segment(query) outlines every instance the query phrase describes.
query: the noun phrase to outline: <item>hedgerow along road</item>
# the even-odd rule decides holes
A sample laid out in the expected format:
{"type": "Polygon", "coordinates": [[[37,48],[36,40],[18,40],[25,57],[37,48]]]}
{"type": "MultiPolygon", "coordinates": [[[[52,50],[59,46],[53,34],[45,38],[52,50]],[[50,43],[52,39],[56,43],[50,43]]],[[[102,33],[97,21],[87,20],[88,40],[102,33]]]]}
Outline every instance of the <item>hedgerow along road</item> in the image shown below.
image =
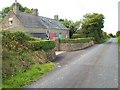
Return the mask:
{"type": "Polygon", "coordinates": [[[30,85],[24,87],[27,88],[117,88],[118,86],[118,47],[116,39],[113,38],[108,41],[102,44],[96,45],[86,49],[82,50],[69,52],[58,55],[55,61],[60,64],[54,70],[43,77],[30,85]]]}

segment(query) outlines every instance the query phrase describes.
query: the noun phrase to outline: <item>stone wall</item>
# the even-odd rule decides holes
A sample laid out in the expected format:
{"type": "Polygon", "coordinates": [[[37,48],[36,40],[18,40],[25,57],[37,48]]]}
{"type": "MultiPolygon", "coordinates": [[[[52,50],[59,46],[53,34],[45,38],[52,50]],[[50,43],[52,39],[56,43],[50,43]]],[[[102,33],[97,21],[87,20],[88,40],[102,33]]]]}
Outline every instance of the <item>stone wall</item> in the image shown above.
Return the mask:
{"type": "Polygon", "coordinates": [[[60,43],[59,48],[60,51],[70,51],[83,49],[91,46],[94,45],[94,42],[92,41],[85,43],[60,43]]]}
{"type": "Polygon", "coordinates": [[[55,49],[51,50],[50,49],[47,53],[47,57],[49,61],[50,59],[50,61],[56,58],[55,49]]]}
{"type": "Polygon", "coordinates": [[[34,51],[32,57],[33,62],[36,63],[45,63],[49,61],[51,61],[56,58],[55,50],[53,49],[54,50],[50,50],[46,52],[44,51],[34,51]]]}

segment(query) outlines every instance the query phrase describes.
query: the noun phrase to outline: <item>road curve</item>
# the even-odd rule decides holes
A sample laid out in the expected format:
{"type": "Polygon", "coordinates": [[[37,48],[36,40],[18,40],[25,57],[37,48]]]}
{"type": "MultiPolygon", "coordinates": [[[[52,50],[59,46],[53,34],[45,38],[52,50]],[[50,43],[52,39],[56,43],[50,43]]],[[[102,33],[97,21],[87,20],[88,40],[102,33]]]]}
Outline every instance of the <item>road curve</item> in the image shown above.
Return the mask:
{"type": "Polygon", "coordinates": [[[118,46],[116,40],[117,39],[111,39],[107,42],[96,46],[94,46],[90,49],[83,52],[79,51],[68,52],[64,54],[61,55],[61,56],[62,58],[59,58],[59,62],[61,60],[67,61],[70,60],[70,62],[62,65],[63,66],[58,66],[58,68],[57,68],[50,73],[44,76],[44,77],[33,83],[30,85],[24,87],[27,88],[118,88],[118,46]],[[63,57],[62,56],[63,55],[63,57]]]}

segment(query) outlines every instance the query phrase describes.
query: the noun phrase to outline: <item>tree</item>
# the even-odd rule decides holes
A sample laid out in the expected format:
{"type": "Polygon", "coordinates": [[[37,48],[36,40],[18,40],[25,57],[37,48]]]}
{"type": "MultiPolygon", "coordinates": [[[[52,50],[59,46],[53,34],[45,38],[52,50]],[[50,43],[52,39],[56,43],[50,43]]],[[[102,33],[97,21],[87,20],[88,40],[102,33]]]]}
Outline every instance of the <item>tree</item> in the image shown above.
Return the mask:
{"type": "Polygon", "coordinates": [[[1,10],[3,11],[0,11],[0,13],[2,17],[6,16],[6,14],[10,11],[10,7],[6,7],[1,10]]]}
{"type": "Polygon", "coordinates": [[[68,28],[70,29],[69,33],[69,37],[72,38],[73,35],[79,27],[79,26],[81,23],[81,21],[78,21],[74,22],[71,20],[63,19],[58,20],[68,28]]]}
{"type": "Polygon", "coordinates": [[[84,15],[84,20],[83,18],[81,29],[83,33],[84,33],[86,37],[94,37],[97,42],[100,42],[98,41],[102,38],[103,34],[102,32],[104,31],[100,30],[104,27],[104,15],[96,13],[91,13],[93,14],[88,14],[84,15]]]}
{"type": "MultiPolygon", "coordinates": [[[[1,10],[3,11],[0,11],[0,14],[3,16],[1,17],[5,17],[10,10],[12,10],[14,3],[10,6],[6,7],[1,10]]],[[[32,10],[34,9],[30,9],[26,7],[23,7],[20,3],[19,5],[19,9],[21,12],[32,13],[32,10]]]]}
{"type": "Polygon", "coordinates": [[[117,31],[116,36],[119,37],[120,35],[120,31],[117,31]]]}
{"type": "Polygon", "coordinates": [[[107,34],[112,38],[116,38],[114,37],[116,36],[111,33],[107,34]]]}

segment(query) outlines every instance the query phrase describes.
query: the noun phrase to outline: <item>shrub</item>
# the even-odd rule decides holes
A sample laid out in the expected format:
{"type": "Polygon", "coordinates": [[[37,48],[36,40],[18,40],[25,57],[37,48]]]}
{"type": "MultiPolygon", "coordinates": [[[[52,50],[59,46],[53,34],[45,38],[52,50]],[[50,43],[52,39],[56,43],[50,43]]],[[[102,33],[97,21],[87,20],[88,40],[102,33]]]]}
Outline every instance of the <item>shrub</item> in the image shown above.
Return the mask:
{"type": "Polygon", "coordinates": [[[39,51],[35,52],[37,51],[32,52],[34,51],[29,52],[25,51],[10,51],[6,49],[3,49],[3,53],[2,58],[3,62],[2,60],[3,67],[2,65],[2,76],[3,80],[15,75],[15,74],[19,72],[23,73],[21,72],[26,72],[26,70],[30,69],[32,65],[37,64],[43,64],[47,62],[48,62],[48,60],[45,52],[43,51],[39,51]]]}
{"type": "Polygon", "coordinates": [[[38,51],[42,50],[47,51],[55,48],[55,42],[51,40],[41,40],[37,41],[29,41],[28,44],[29,42],[28,48],[34,51],[38,51]]]}
{"type": "Polygon", "coordinates": [[[119,37],[120,35],[120,31],[117,31],[116,33],[116,37],[119,37]]]}
{"type": "Polygon", "coordinates": [[[83,43],[88,42],[92,40],[94,40],[94,38],[77,38],[75,39],[64,39],[60,40],[60,43],[83,43]]]}
{"type": "Polygon", "coordinates": [[[6,31],[2,31],[2,35],[3,35],[2,39],[4,43],[6,42],[17,41],[22,42],[20,43],[27,41],[31,39],[31,36],[28,34],[24,32],[20,31],[12,31],[4,30],[6,31]]]}
{"type": "Polygon", "coordinates": [[[54,48],[55,46],[55,45],[54,41],[50,40],[39,40],[41,39],[31,37],[29,34],[23,32],[17,31],[10,31],[4,30],[6,31],[2,31],[2,50],[3,48],[2,53],[2,62],[4,66],[2,68],[3,73],[2,74],[3,79],[6,79],[14,75],[19,72],[21,72],[21,73],[26,71],[26,70],[30,69],[33,64],[42,64],[48,62],[47,54],[48,53],[44,52],[54,48]]]}
{"type": "Polygon", "coordinates": [[[79,34],[73,34],[72,38],[84,38],[86,36],[81,33],[79,34]]]}
{"type": "Polygon", "coordinates": [[[3,80],[8,78],[13,75],[17,72],[24,72],[24,71],[29,69],[32,64],[34,63],[31,57],[32,57],[32,53],[23,51],[22,52],[18,51],[14,52],[16,51],[10,51],[6,49],[3,50],[2,61],[2,65],[3,63],[2,70],[2,76],[3,80]]]}
{"type": "Polygon", "coordinates": [[[31,36],[30,41],[37,41],[42,40],[40,38],[32,37],[31,36]]]}
{"type": "Polygon", "coordinates": [[[55,45],[54,41],[50,40],[41,40],[38,38],[31,37],[30,35],[24,32],[18,31],[10,31],[4,30],[6,31],[2,31],[2,44],[6,49],[11,50],[16,50],[14,51],[19,50],[28,50],[26,51],[30,50],[34,50],[32,51],[38,50],[36,51],[40,50],[38,51],[42,50],[47,51],[54,48],[55,46],[55,45]]]}
{"type": "Polygon", "coordinates": [[[118,38],[118,45],[120,49],[120,35],[118,38]]]}
{"type": "Polygon", "coordinates": [[[28,34],[20,31],[10,31],[4,30],[6,31],[2,31],[2,46],[9,50],[14,50],[23,49],[27,49],[26,44],[26,42],[30,40],[31,38],[32,37],[28,34]]]}

